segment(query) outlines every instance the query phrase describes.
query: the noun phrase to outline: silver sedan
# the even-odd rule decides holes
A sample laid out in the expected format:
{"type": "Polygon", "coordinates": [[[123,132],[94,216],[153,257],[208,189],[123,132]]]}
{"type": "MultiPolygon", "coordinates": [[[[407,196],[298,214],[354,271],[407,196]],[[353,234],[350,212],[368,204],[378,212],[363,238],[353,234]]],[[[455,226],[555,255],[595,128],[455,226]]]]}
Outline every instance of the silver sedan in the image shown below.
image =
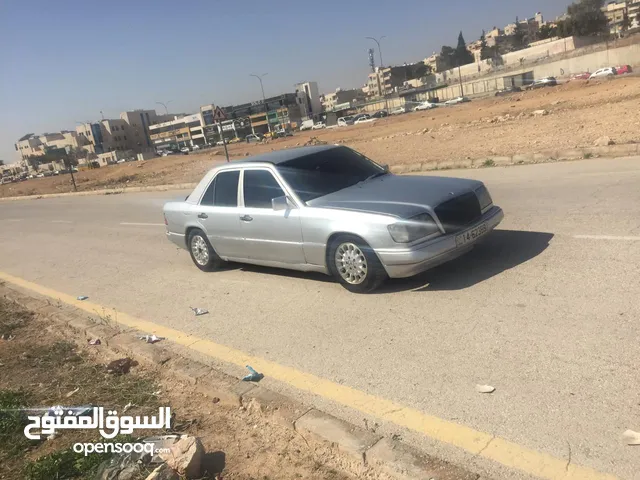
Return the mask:
{"type": "Polygon", "coordinates": [[[278,151],[219,166],[209,171],[184,202],[168,202],[164,207],[166,234],[171,241],[189,251],[196,266],[205,271],[216,270],[228,261],[305,271],[314,271],[332,275],[348,290],[359,293],[372,291],[388,278],[409,277],[464,254],[499,224],[503,217],[502,209],[493,205],[491,196],[482,182],[464,179],[422,176],[400,176],[389,173],[387,168],[344,146],[316,146],[278,151]]]}

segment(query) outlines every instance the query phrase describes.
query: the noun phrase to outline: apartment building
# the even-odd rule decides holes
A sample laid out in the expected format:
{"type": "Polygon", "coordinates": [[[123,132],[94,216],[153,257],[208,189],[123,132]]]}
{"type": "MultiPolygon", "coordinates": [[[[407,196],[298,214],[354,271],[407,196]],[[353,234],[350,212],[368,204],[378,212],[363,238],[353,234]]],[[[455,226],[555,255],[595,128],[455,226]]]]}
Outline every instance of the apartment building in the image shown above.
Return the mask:
{"type": "Polygon", "coordinates": [[[408,64],[409,65],[387,67],[383,68],[376,67],[376,71],[368,75],[367,83],[363,89],[370,98],[385,96],[397,91],[405,82],[414,78],[413,74],[414,70],[414,65],[408,64]]]}
{"type": "Polygon", "coordinates": [[[133,150],[138,153],[151,149],[153,146],[150,137],[149,126],[175,119],[175,115],[168,115],[157,114],[155,110],[139,110],[128,111],[120,113],[120,119],[124,120],[127,124],[127,128],[129,140],[129,147],[133,150]]]}
{"type": "Polygon", "coordinates": [[[303,119],[310,119],[314,118],[320,114],[322,110],[322,106],[317,82],[303,82],[296,85],[297,102],[300,107],[300,113],[303,119]]]}
{"type": "Polygon", "coordinates": [[[84,139],[79,139],[76,132],[68,131],[62,131],[55,133],[47,133],[40,135],[36,135],[32,133],[24,135],[13,145],[20,156],[20,160],[23,161],[30,157],[44,156],[47,150],[59,149],[63,149],[67,146],[76,147],[85,145],[84,139]]]}
{"type": "Polygon", "coordinates": [[[177,117],[172,120],[149,126],[149,137],[154,149],[173,147],[181,148],[186,146],[205,145],[204,124],[201,113],[197,113],[190,115],[177,117]]]}
{"type": "Polygon", "coordinates": [[[624,1],[620,2],[611,2],[601,8],[607,19],[610,33],[615,35],[624,32],[623,23],[625,15],[628,17],[629,23],[628,29],[635,28],[640,26],[637,20],[638,13],[640,13],[640,1],[624,1]]]}
{"type": "Polygon", "coordinates": [[[365,97],[365,94],[362,89],[345,89],[337,88],[335,92],[331,92],[324,95],[322,105],[325,111],[333,111],[337,105],[342,105],[346,103],[353,103],[363,101],[365,97]]]}

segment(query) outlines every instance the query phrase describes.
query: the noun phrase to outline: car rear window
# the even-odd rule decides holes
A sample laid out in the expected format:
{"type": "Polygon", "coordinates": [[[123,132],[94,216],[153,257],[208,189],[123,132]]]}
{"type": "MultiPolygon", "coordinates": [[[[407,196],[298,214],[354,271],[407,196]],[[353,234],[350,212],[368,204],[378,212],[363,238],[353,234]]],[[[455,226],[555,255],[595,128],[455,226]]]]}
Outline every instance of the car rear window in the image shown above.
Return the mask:
{"type": "Polygon", "coordinates": [[[235,171],[222,172],[216,175],[216,176],[207,189],[199,204],[204,205],[228,207],[237,207],[238,184],[240,171],[235,171]]]}

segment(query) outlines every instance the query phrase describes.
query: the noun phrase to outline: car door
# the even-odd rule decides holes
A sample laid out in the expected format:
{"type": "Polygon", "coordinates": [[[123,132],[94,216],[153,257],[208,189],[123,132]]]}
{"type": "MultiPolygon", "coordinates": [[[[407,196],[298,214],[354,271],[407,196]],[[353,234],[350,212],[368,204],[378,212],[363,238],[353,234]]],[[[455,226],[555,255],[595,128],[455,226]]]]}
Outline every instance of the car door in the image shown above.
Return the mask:
{"type": "Polygon", "coordinates": [[[246,168],[243,172],[242,188],[243,204],[239,218],[249,259],[272,262],[279,262],[287,264],[306,264],[302,243],[302,235],[300,217],[300,210],[292,204],[292,208],[277,211],[272,208],[272,199],[286,195],[282,186],[270,170],[262,168],[246,168]]]}
{"type": "Polygon", "coordinates": [[[240,169],[235,170],[225,170],[218,172],[209,185],[196,209],[198,213],[198,220],[216,252],[222,257],[247,258],[247,251],[244,245],[238,207],[240,174],[240,169]]]}

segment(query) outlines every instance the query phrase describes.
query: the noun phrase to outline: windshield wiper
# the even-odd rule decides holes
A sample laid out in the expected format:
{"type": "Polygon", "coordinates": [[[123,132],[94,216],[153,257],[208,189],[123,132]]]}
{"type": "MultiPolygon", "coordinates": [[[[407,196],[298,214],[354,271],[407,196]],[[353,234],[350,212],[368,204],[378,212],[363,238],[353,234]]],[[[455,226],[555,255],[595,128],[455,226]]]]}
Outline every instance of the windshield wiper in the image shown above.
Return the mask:
{"type": "Polygon", "coordinates": [[[369,176],[364,180],[362,181],[364,182],[387,174],[389,172],[383,171],[382,172],[378,172],[373,174],[369,176]]]}

